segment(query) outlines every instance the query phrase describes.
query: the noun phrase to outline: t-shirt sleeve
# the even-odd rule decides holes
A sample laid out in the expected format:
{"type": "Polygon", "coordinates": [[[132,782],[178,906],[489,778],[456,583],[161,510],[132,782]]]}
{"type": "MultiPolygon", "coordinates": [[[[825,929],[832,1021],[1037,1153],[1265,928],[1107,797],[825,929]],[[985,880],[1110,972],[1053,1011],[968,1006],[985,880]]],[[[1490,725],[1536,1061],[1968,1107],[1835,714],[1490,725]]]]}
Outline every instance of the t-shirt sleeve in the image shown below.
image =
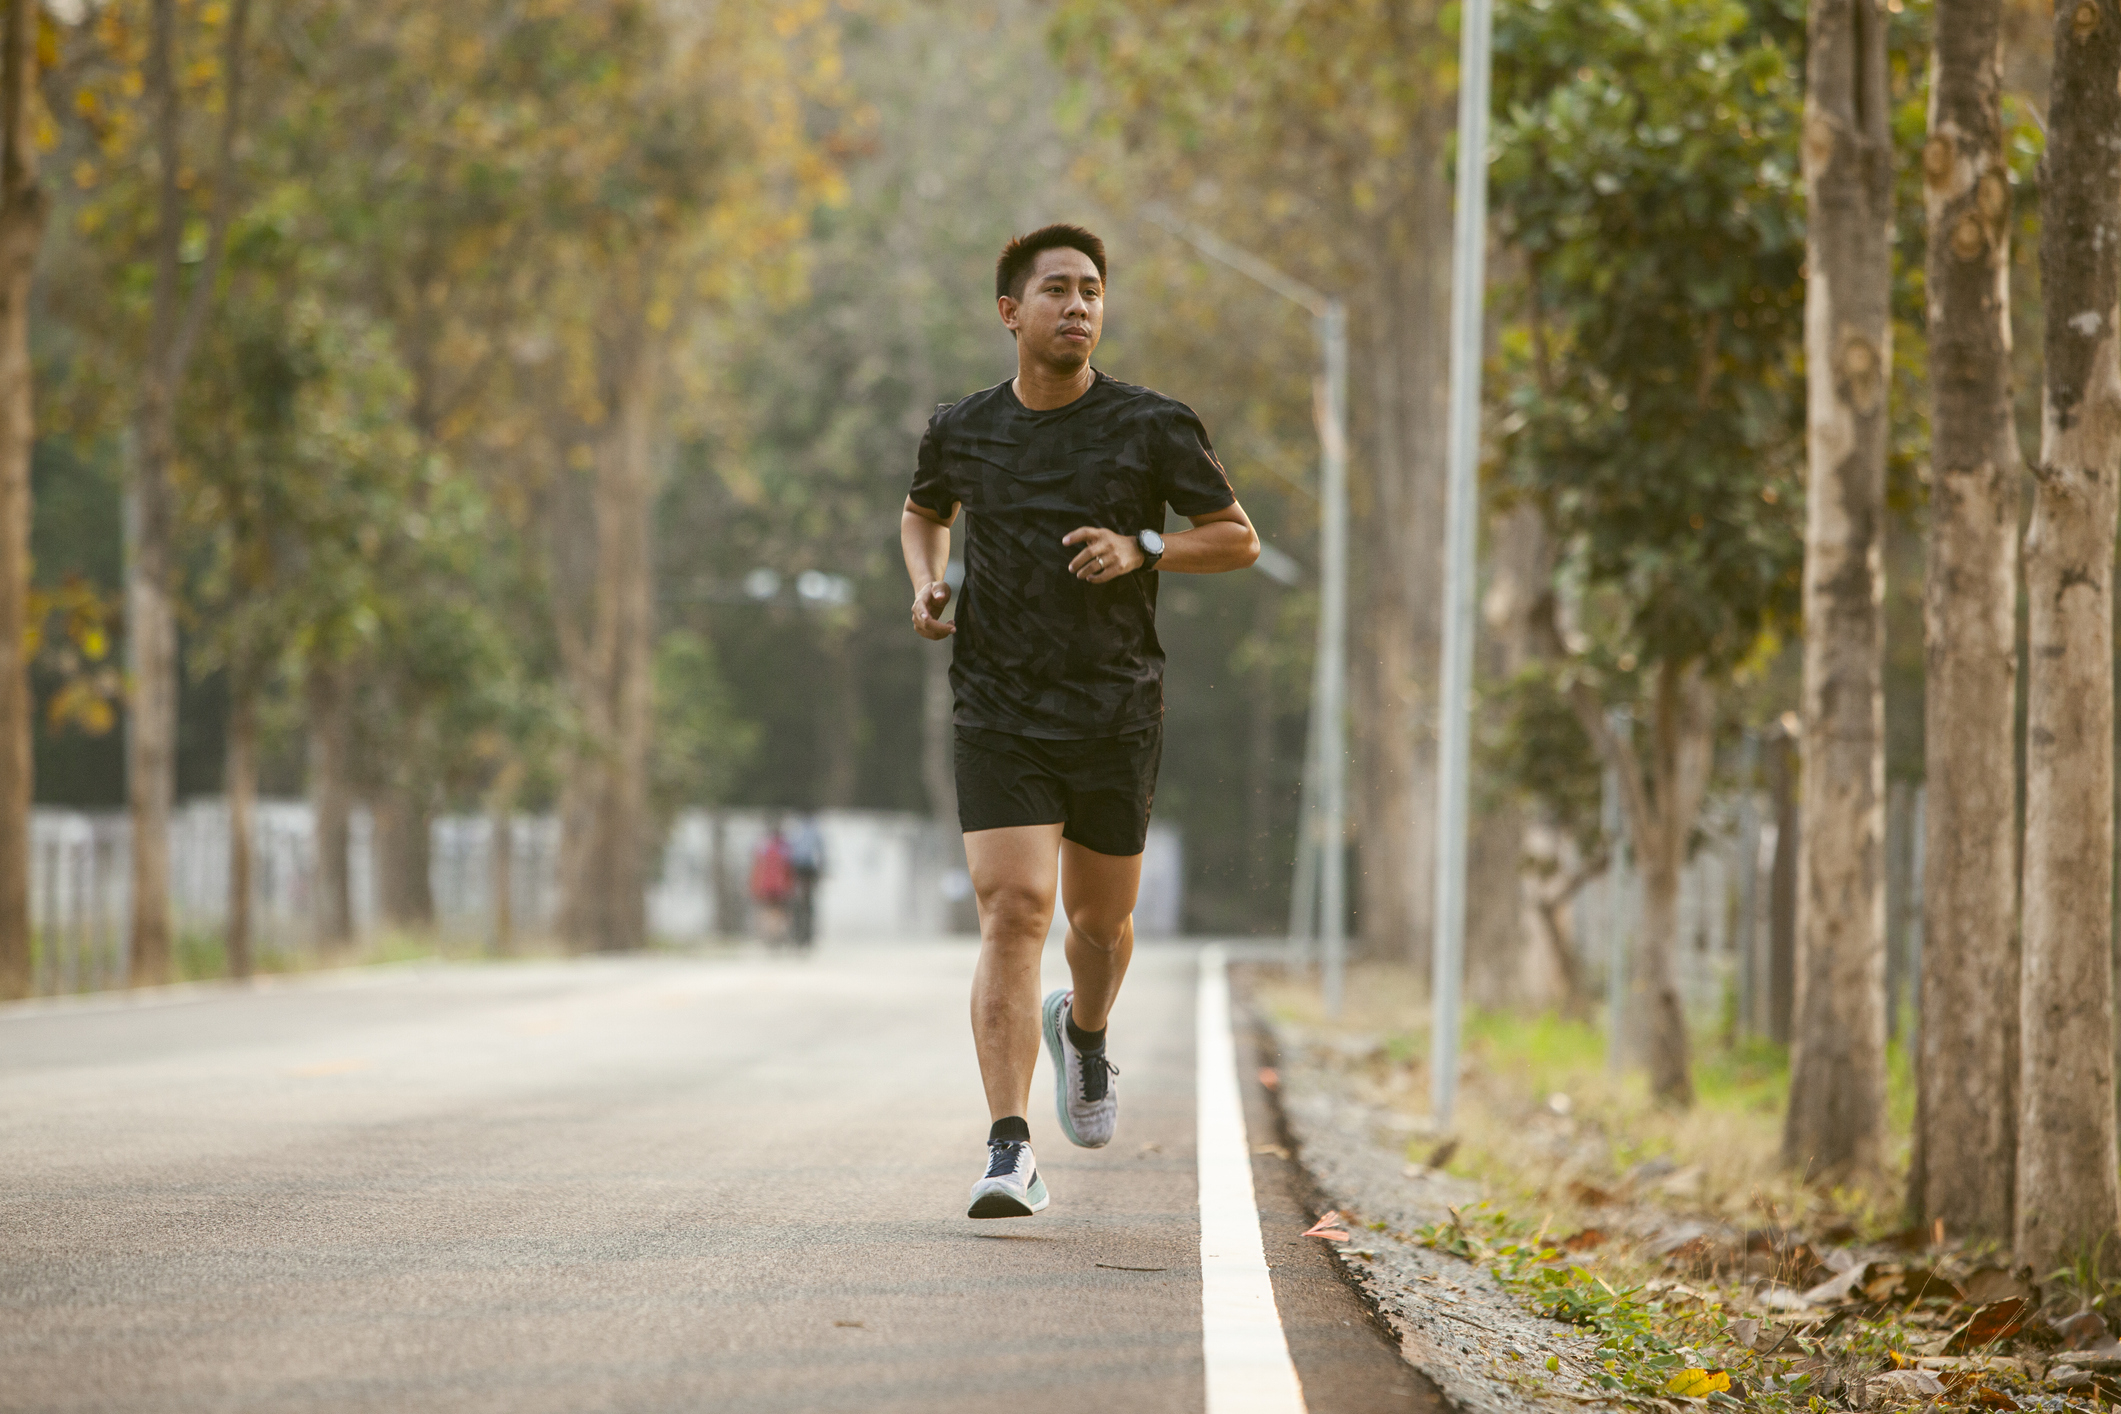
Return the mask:
{"type": "Polygon", "coordinates": [[[942,418],[952,404],[938,406],[925,431],[919,445],[916,468],[909,493],[909,500],[946,520],[955,514],[959,498],[949,487],[942,447],[943,437],[942,418]]]}
{"type": "Polygon", "coordinates": [[[1225,472],[1213,451],[1204,425],[1192,409],[1176,403],[1159,419],[1158,442],[1153,462],[1162,499],[1180,516],[1195,517],[1225,509],[1237,501],[1225,472]]]}

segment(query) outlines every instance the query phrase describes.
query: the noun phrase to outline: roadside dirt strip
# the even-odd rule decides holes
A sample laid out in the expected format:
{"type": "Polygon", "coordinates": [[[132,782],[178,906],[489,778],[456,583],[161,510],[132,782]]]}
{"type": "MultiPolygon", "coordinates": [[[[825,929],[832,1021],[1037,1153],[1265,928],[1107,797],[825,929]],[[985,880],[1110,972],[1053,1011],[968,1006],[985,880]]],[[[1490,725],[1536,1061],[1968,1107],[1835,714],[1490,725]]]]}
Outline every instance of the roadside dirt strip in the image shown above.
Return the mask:
{"type": "Polygon", "coordinates": [[[1468,1414],[1560,1414],[1610,1402],[1588,1380],[1583,1360],[1594,1346],[1573,1328],[1525,1310],[1485,1270],[1398,1236],[1451,1218],[1451,1209],[1478,1201],[1473,1185],[1401,1159],[1378,1110],[1347,1095],[1334,1072],[1311,1059],[1307,1042],[1254,1016],[1255,1053],[1273,1069],[1291,1164],[1300,1163],[1316,1186],[1320,1214],[1328,1207],[1343,1215],[1351,1239],[1343,1245],[1307,1240],[1334,1249],[1375,1313],[1397,1338],[1404,1359],[1437,1387],[1451,1406],[1468,1414]]]}

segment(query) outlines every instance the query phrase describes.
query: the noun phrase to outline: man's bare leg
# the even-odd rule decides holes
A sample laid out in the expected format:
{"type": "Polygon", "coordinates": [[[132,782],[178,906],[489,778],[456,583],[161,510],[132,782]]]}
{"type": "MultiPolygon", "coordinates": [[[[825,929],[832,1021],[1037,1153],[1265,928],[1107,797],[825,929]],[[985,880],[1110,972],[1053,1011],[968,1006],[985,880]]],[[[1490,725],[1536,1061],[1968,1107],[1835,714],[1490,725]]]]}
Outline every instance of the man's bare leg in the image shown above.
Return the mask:
{"type": "Polygon", "coordinates": [[[980,919],[981,945],[971,996],[972,1029],[991,1119],[1028,1115],[1030,1089],[1041,1038],[1040,1001],[1040,961],[1053,910],[1058,879],[1062,824],[1008,827],[965,833],[964,841],[980,919]]]}
{"type": "Polygon", "coordinates": [[[1068,922],[1066,950],[1074,991],[1069,1017],[1080,1031],[1102,1032],[1132,957],[1134,938],[1132,914],[1138,893],[1142,856],[1113,856],[1098,853],[1065,839],[1060,846],[1062,896],[1068,922]]]}

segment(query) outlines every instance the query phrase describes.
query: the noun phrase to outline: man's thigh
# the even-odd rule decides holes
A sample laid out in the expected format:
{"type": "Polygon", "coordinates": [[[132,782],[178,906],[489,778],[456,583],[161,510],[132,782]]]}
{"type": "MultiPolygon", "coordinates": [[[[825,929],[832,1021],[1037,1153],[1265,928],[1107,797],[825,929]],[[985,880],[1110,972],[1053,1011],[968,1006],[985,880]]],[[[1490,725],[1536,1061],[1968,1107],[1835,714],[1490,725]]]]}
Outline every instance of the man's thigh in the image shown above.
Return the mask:
{"type": "Polygon", "coordinates": [[[1041,908],[1049,917],[1058,881],[1062,823],[1010,826],[967,832],[963,836],[969,874],[983,913],[997,904],[1016,909],[1041,908]]]}
{"type": "Polygon", "coordinates": [[[1139,853],[1123,856],[1101,854],[1071,840],[1063,840],[1060,845],[1062,901],[1068,919],[1103,928],[1116,927],[1132,913],[1137,898],[1143,856],[1139,853]]]}

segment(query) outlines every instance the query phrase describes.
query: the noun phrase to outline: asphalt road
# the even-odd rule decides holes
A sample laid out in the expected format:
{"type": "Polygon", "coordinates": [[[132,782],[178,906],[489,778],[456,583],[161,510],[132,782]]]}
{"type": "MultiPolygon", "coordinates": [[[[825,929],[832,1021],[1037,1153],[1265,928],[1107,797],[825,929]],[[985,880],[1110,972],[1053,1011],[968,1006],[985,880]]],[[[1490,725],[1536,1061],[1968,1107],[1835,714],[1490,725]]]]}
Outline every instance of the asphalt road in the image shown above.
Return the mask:
{"type": "MultiPolygon", "coordinates": [[[[965,1021],[969,945],[843,949],[808,959],[671,957],[367,970],[261,988],[0,1008],[0,1409],[62,1411],[866,1411],[1186,1411],[1204,1405],[1194,1137],[1194,950],[1143,948],[1112,1023],[1123,1101],[1120,1135],[1105,1151],[1072,1150],[1056,1131],[1043,1060],[1030,1121],[1053,1207],[1033,1219],[977,1224],[963,1218],[964,1194],[983,1162],[986,1124],[965,1021]]],[[[1297,1166],[1264,1152],[1254,1159],[1266,1254],[1311,1414],[1442,1408],[1432,1389],[1400,1363],[1315,1240],[1296,1239],[1311,1213],[1297,1166]]],[[[1256,1147],[1278,1143],[1267,1099],[1248,1076],[1247,1115],[1256,1147]]]]}

